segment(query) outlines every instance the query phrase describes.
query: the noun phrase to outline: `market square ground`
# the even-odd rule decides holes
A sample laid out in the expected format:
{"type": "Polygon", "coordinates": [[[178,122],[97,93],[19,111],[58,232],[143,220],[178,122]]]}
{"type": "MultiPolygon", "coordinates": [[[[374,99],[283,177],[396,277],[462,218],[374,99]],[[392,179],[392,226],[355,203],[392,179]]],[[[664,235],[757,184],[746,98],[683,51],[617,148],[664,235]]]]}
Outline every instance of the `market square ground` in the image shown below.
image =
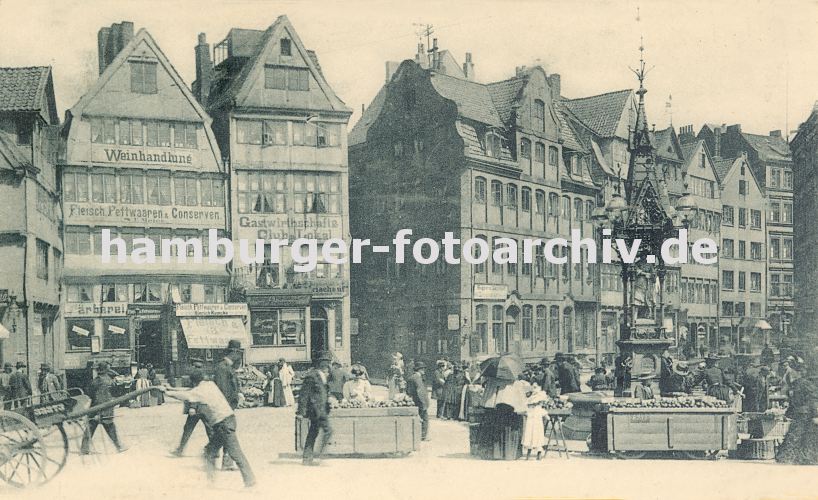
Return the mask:
{"type": "Polygon", "coordinates": [[[664,460],[619,460],[589,456],[578,451],[586,449],[584,442],[568,443],[576,452],[567,460],[551,454],[543,461],[486,461],[470,458],[466,423],[431,420],[431,442],[422,443],[421,449],[408,457],[389,459],[327,459],[324,467],[303,467],[294,449],[293,408],[259,408],[238,410],[239,439],[259,478],[255,489],[244,491],[239,472],[220,472],[214,485],[207,485],[199,456],[206,439],[202,427],[196,430],[183,459],[170,458],[167,453],[177,444],[184,420],[181,404],[173,401],[159,407],[117,410],[117,426],[130,450],[118,456],[102,431],[94,438],[98,450],[109,452],[86,459],[78,455],[75,442],[65,470],[44,487],[21,491],[2,486],[0,492],[19,498],[82,499],[93,497],[124,499],[182,498],[376,498],[381,499],[440,498],[496,499],[513,498],[715,498],[746,499],[775,498],[814,498],[818,487],[818,475],[813,467],[780,466],[776,464],[729,460],[707,461],[664,460]]]}

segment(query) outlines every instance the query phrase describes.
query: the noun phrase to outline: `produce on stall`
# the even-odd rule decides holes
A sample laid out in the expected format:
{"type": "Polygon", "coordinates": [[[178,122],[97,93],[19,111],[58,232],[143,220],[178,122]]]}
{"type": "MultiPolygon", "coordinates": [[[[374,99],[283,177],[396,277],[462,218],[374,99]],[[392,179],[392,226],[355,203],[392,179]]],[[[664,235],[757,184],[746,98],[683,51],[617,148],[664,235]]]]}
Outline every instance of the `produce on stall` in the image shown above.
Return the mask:
{"type": "Polygon", "coordinates": [[[264,374],[251,365],[245,365],[235,371],[239,380],[240,392],[244,396],[244,400],[240,403],[239,408],[248,408],[264,406],[266,402],[265,394],[264,390],[267,380],[264,374]]]}
{"type": "Polygon", "coordinates": [[[621,453],[625,456],[642,457],[648,452],[680,452],[689,458],[705,456],[705,452],[737,449],[737,414],[727,403],[710,397],[684,397],[643,400],[619,398],[599,405],[593,420],[590,449],[597,452],[621,453]]]}
{"type": "MultiPolygon", "coordinates": [[[[324,449],[323,454],[332,456],[345,455],[359,456],[368,455],[404,455],[417,450],[421,437],[420,421],[418,411],[411,399],[404,394],[397,394],[394,400],[385,401],[379,400],[362,401],[358,400],[337,400],[331,397],[329,418],[333,431],[332,437],[324,449]]],[[[296,415],[295,424],[295,447],[298,452],[303,449],[310,423],[308,419],[296,415]]]]}

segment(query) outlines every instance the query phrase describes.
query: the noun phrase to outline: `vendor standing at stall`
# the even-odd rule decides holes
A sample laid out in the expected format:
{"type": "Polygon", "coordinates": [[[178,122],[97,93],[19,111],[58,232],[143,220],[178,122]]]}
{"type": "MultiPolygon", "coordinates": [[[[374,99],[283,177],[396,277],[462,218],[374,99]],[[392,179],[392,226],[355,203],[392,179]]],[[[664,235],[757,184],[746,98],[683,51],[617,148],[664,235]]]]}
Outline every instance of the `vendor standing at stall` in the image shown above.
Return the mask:
{"type": "Polygon", "coordinates": [[[564,394],[581,392],[579,376],[579,373],[575,365],[564,355],[558,354],[557,363],[557,374],[560,387],[560,394],[564,394]]]}
{"type": "Polygon", "coordinates": [[[333,361],[329,379],[329,394],[340,402],[344,398],[343,391],[344,384],[352,377],[343,367],[341,363],[337,361],[333,361]]]}
{"type": "Polygon", "coordinates": [[[653,376],[652,372],[645,372],[640,375],[639,379],[642,384],[637,386],[634,389],[634,397],[641,400],[650,400],[654,399],[654,393],[651,384],[653,376]]]}
{"type": "Polygon", "coordinates": [[[358,401],[364,403],[370,399],[371,395],[371,386],[369,381],[364,378],[364,372],[361,366],[355,365],[351,371],[352,379],[346,382],[343,387],[343,399],[350,401],[358,401]]]}
{"type": "Polygon", "coordinates": [[[419,361],[413,364],[414,372],[407,382],[407,394],[413,401],[418,410],[421,421],[421,433],[423,441],[428,441],[429,419],[428,412],[430,404],[428,392],[423,377],[425,373],[425,363],[419,361]]]}

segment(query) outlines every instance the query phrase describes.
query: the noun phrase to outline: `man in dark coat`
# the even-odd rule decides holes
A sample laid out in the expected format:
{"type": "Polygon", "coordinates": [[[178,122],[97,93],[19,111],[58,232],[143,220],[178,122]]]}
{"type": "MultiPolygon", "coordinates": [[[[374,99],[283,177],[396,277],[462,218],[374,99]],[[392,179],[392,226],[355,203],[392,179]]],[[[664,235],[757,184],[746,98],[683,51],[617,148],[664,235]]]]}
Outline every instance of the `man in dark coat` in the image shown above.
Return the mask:
{"type": "Polygon", "coordinates": [[[445,377],[444,373],[446,366],[444,361],[439,360],[433,374],[432,387],[432,392],[433,398],[437,400],[436,409],[436,415],[438,419],[443,417],[444,404],[443,399],[443,389],[445,382],[445,377]]]}
{"type": "Polygon", "coordinates": [[[329,414],[330,410],[328,398],[330,367],[332,360],[332,354],[325,352],[317,356],[315,367],[305,374],[298,401],[297,415],[309,419],[310,423],[304,445],[303,464],[309,466],[318,465],[315,459],[316,455],[320,458],[322,452],[333,432],[329,422],[329,414]],[[318,436],[321,430],[322,437],[316,454],[314,447],[318,436]]]}
{"type": "MultiPolygon", "coordinates": [[[[90,454],[90,443],[98,426],[101,424],[119,452],[125,451],[127,448],[123,446],[119,440],[114,420],[114,409],[112,407],[97,413],[94,417],[89,417],[88,426],[82,440],[81,449],[81,454],[85,455],[90,454]]],[[[114,385],[109,364],[105,362],[101,362],[98,367],[98,375],[91,383],[89,389],[89,395],[91,398],[91,405],[94,406],[109,402],[113,399],[111,392],[114,385]]]]}
{"type": "Polygon", "coordinates": [[[557,376],[560,386],[560,394],[564,394],[581,392],[578,370],[571,360],[561,357],[558,361],[557,376]]]}
{"type": "MultiPolygon", "coordinates": [[[[242,358],[241,343],[237,340],[229,340],[224,359],[216,365],[214,371],[213,382],[219,387],[232,409],[236,409],[243,398],[243,396],[240,392],[238,377],[236,371],[242,358]]],[[[236,466],[227,452],[223,455],[222,468],[225,470],[235,470],[236,466]]]]}
{"type": "Polygon", "coordinates": [[[767,366],[758,367],[753,366],[747,369],[742,380],[742,384],[744,388],[744,397],[742,405],[742,411],[747,412],[764,412],[768,409],[769,386],[767,378],[770,371],[767,366]]]}
{"type": "Polygon", "coordinates": [[[343,400],[343,387],[345,383],[349,378],[347,371],[343,367],[341,363],[333,361],[329,379],[329,393],[339,401],[343,400]]]}
{"type": "Polygon", "coordinates": [[[660,360],[660,369],[659,388],[660,394],[667,394],[671,392],[669,386],[671,377],[673,373],[673,360],[670,355],[669,351],[665,349],[662,354],[660,360]]]}
{"type": "Polygon", "coordinates": [[[421,432],[422,440],[427,441],[429,440],[428,434],[429,420],[428,412],[430,404],[429,395],[423,377],[425,373],[425,363],[419,361],[414,364],[414,372],[407,381],[406,392],[417,407],[421,422],[421,432]]]}
{"type": "Polygon", "coordinates": [[[30,398],[32,394],[32,387],[26,371],[26,364],[21,361],[16,364],[17,370],[10,376],[9,381],[10,399],[17,401],[13,401],[13,407],[20,407],[28,404],[26,398],[30,398]]]}
{"type": "Polygon", "coordinates": [[[558,393],[556,385],[556,377],[553,366],[548,360],[544,359],[541,362],[541,366],[543,367],[543,371],[541,379],[539,382],[541,388],[547,393],[549,397],[554,398],[558,396],[558,393]]]}
{"type": "Polygon", "coordinates": [[[630,354],[622,352],[615,358],[615,367],[614,371],[615,375],[615,385],[614,396],[621,397],[625,391],[630,391],[631,387],[631,383],[633,360],[630,354]]]}

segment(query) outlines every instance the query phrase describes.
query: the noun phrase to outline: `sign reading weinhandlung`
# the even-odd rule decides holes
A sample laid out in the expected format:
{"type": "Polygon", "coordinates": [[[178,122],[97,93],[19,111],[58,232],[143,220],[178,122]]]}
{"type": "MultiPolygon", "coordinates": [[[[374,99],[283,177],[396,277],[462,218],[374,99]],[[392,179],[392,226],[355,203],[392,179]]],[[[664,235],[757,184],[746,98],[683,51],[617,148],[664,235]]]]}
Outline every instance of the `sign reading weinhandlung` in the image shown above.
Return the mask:
{"type": "Polygon", "coordinates": [[[169,227],[214,228],[224,227],[225,221],[225,207],[186,207],[128,204],[118,204],[83,202],[70,202],[65,205],[64,219],[66,224],[80,225],[96,225],[113,226],[133,224],[148,225],[158,227],[169,227]]]}
{"type": "Polygon", "coordinates": [[[133,148],[111,147],[104,148],[93,148],[92,156],[95,163],[132,164],[146,165],[144,164],[169,165],[174,165],[184,167],[199,167],[199,161],[198,150],[193,150],[183,151],[152,148],[141,149],[133,148]]]}

